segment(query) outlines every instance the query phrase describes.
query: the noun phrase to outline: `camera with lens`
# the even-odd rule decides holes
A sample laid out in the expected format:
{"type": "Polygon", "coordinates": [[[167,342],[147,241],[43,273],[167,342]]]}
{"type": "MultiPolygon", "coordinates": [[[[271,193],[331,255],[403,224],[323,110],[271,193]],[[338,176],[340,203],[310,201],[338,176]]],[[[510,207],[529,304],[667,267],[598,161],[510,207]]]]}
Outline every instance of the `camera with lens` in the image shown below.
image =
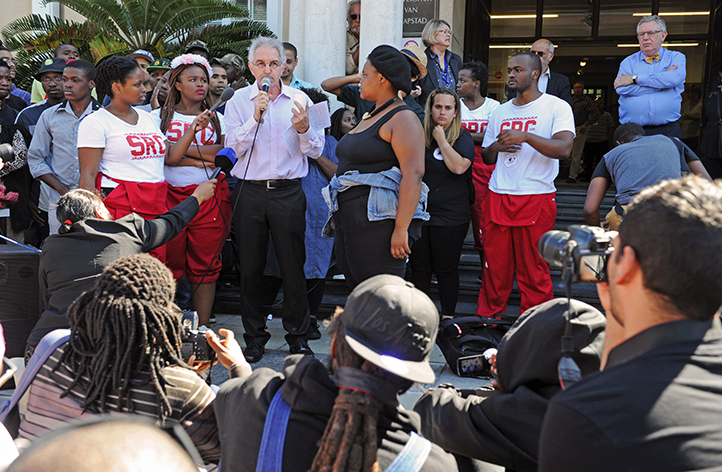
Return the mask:
{"type": "Polygon", "coordinates": [[[186,311],[183,315],[182,323],[181,348],[181,356],[183,360],[187,361],[192,355],[196,355],[195,362],[211,361],[215,360],[216,354],[208,343],[205,333],[210,329],[204,326],[198,327],[198,319],[196,311],[186,311]]]}
{"type": "Polygon", "coordinates": [[[594,283],[607,281],[607,262],[610,255],[613,251],[612,242],[612,235],[601,228],[584,225],[573,225],[568,227],[568,231],[561,231],[555,230],[547,232],[541,237],[538,247],[541,257],[553,266],[562,268],[562,279],[574,283],[594,283]]]}
{"type": "Polygon", "coordinates": [[[4,162],[9,162],[14,160],[15,158],[13,149],[11,145],[9,144],[0,144],[0,159],[4,162]]]}

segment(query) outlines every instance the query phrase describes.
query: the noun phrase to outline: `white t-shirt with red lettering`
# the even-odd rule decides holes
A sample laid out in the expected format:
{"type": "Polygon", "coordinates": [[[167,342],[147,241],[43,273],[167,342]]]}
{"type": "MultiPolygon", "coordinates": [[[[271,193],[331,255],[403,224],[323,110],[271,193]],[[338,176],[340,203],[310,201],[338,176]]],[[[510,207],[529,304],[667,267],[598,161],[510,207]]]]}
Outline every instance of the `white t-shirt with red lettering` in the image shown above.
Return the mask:
{"type": "MultiPolygon", "coordinates": [[[[201,183],[208,180],[213,171],[208,168],[202,168],[187,166],[165,166],[164,170],[166,179],[171,186],[178,187],[183,187],[201,183]]],[[[192,115],[186,115],[175,112],[167,131],[166,136],[169,142],[174,143],[178,142],[185,133],[190,127],[196,116],[192,115]]],[[[194,149],[197,143],[201,148],[201,152],[203,152],[203,146],[208,145],[216,144],[217,138],[213,125],[210,122],[207,127],[197,132],[191,145],[194,149]]],[[[151,114],[159,127],[161,122],[160,113],[160,109],[155,109],[151,114]]],[[[225,135],[225,125],[223,115],[216,112],[221,125],[221,135],[225,135]]]]}
{"type": "MultiPolygon", "coordinates": [[[[551,95],[542,94],[539,98],[523,106],[515,106],[511,100],[501,105],[491,116],[484,138],[483,147],[488,147],[494,142],[501,131],[510,129],[528,132],[548,139],[558,132],[569,131],[574,135],[575,129],[572,108],[567,102],[551,95]]],[[[489,189],[498,194],[525,195],[545,194],[555,192],[554,180],[559,173],[559,160],[546,157],[527,143],[522,143],[520,151],[513,153],[500,152],[489,183],[489,189]]]]}
{"type": "MultiPolygon", "coordinates": [[[[133,108],[138,115],[137,123],[132,125],[120,119],[105,109],[101,109],[85,118],[79,125],[77,144],[78,148],[104,148],[98,171],[112,178],[121,180],[139,182],[163,182],[165,178],[163,170],[166,151],[166,140],[150,113],[133,108]]],[[[118,184],[104,177],[100,186],[114,188],[118,184]]]]}
{"type": "Polygon", "coordinates": [[[483,104],[479,107],[471,111],[465,104],[463,99],[461,99],[461,122],[463,127],[472,133],[484,133],[490,117],[493,113],[501,104],[497,101],[490,98],[486,98],[483,104]]]}

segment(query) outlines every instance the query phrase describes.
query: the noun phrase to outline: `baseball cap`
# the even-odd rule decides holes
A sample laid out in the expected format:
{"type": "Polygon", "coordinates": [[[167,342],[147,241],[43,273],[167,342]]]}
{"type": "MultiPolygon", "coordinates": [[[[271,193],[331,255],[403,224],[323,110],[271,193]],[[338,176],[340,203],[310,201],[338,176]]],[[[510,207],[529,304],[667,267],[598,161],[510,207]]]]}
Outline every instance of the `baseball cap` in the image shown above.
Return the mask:
{"type": "Polygon", "coordinates": [[[185,49],[185,53],[187,53],[192,49],[201,49],[207,54],[205,55],[210,55],[208,48],[206,43],[200,40],[194,40],[187,44],[185,49]]]}
{"type": "Polygon", "coordinates": [[[236,54],[230,53],[217,60],[222,64],[233,65],[235,68],[240,70],[244,70],[244,63],[241,57],[236,54]]]}
{"type": "Polygon", "coordinates": [[[51,72],[62,73],[66,64],[65,60],[61,58],[49,58],[44,61],[41,67],[39,72],[34,75],[35,80],[40,80],[43,74],[47,72],[51,72]]]}
{"type": "Polygon", "coordinates": [[[403,54],[408,58],[413,61],[418,68],[420,72],[420,78],[424,78],[427,74],[427,70],[426,65],[427,61],[427,57],[424,51],[423,51],[415,44],[411,43],[399,51],[403,54]]]}
{"type": "Polygon", "coordinates": [[[154,56],[149,52],[141,49],[139,49],[128,55],[127,57],[131,59],[142,58],[148,60],[152,64],[155,60],[154,56]]]}
{"type": "Polygon", "coordinates": [[[161,58],[157,59],[149,66],[147,68],[148,71],[160,69],[165,70],[170,70],[171,68],[171,62],[169,59],[165,58],[161,58]]]}
{"type": "Polygon", "coordinates": [[[350,295],[340,317],[345,329],[345,338],[351,348],[361,357],[377,366],[402,378],[423,383],[433,383],[436,376],[429,363],[429,356],[433,349],[439,322],[439,316],[436,307],[428,296],[403,279],[395,275],[381,274],[368,279],[357,286],[350,295]]]}

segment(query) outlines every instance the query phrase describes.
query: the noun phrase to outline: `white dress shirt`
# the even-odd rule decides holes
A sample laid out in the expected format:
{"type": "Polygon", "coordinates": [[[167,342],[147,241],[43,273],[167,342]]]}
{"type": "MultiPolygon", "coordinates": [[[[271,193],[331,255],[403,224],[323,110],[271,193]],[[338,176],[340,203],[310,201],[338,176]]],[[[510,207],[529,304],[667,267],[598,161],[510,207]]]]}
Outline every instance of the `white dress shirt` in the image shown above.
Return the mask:
{"type": "Polygon", "coordinates": [[[260,90],[255,83],[237,91],[231,100],[227,103],[225,111],[226,134],[225,141],[226,145],[234,149],[238,160],[230,174],[243,180],[247,165],[248,169],[245,179],[250,180],[294,179],[304,177],[308,171],[306,156],[315,159],[321,155],[324,145],[324,135],[316,132],[311,126],[305,133],[298,133],[291,126],[292,111],[295,100],[303,107],[312,105],[311,100],[302,92],[282,84],[281,94],[274,100],[269,102],[268,108],[263,115],[252,156],[248,164],[249,154],[257,123],[253,117],[255,109],[254,101],[260,90]],[[298,138],[299,146],[294,150],[290,150],[284,134],[290,129],[298,138]]]}

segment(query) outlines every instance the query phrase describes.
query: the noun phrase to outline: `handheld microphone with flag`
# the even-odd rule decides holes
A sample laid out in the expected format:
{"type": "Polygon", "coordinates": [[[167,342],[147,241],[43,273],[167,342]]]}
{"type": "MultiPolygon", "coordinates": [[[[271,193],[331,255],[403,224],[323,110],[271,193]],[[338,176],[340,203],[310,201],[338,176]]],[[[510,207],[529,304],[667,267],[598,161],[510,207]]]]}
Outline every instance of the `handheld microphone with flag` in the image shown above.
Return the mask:
{"type": "Polygon", "coordinates": [[[219,151],[216,155],[214,163],[216,168],[209,179],[210,180],[217,178],[220,172],[222,171],[228,175],[234,166],[237,160],[235,151],[230,147],[225,147],[219,151]]]}

